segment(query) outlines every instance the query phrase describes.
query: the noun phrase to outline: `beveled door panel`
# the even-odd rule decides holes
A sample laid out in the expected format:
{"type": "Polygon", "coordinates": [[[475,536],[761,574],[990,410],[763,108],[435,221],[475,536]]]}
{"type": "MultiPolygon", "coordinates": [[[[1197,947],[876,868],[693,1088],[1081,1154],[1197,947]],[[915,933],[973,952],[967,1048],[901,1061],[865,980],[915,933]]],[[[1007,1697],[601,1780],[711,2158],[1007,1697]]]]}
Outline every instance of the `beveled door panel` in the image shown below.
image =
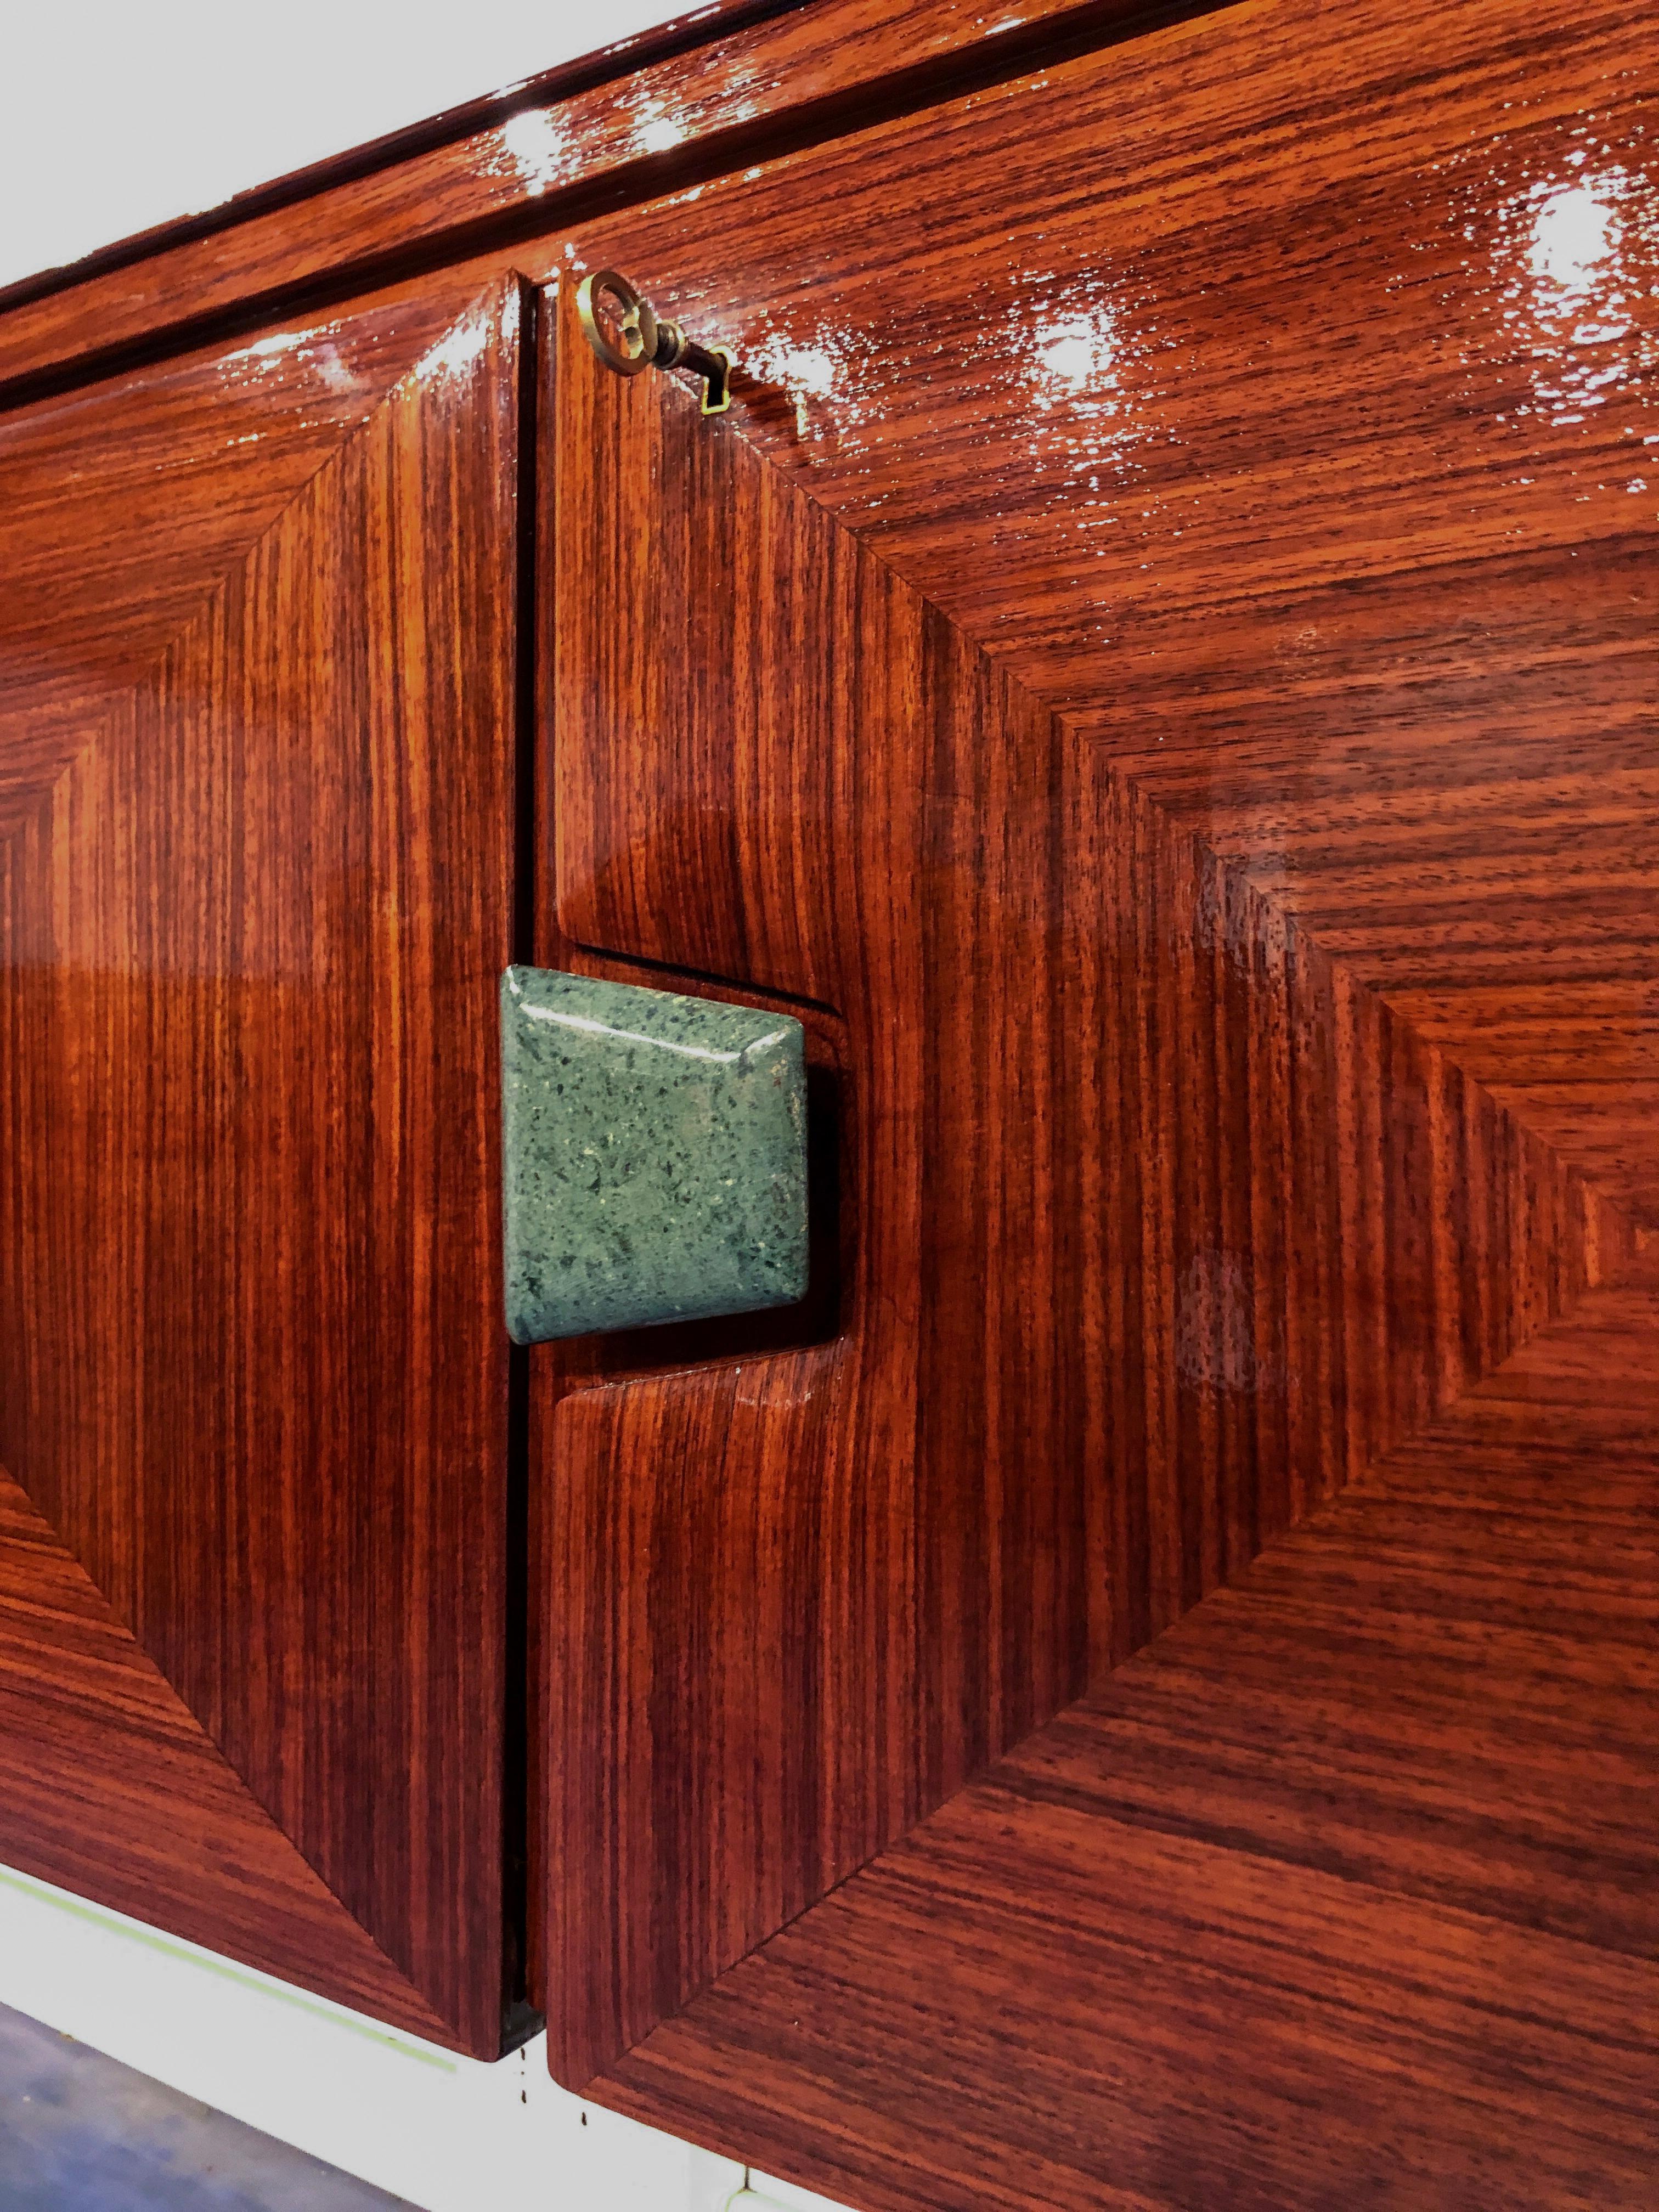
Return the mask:
{"type": "Polygon", "coordinates": [[[8,597],[0,623],[0,1462],[8,1474],[0,1856],[440,2039],[493,2055],[508,1996],[501,1906],[507,1355],[500,1316],[495,983],[511,951],[519,292],[512,285],[284,333],[9,419],[0,428],[8,597]]]}
{"type": "Polygon", "coordinates": [[[763,1407],[783,1372],[764,1358],[580,1390],[544,1362],[540,1446],[557,1499],[589,1532],[581,1591],[554,1581],[554,1650],[627,1619],[635,1729],[605,1804],[560,1753],[561,1664],[552,1664],[550,2002],[581,2015],[556,2063],[593,2094],[874,2203],[1000,2203],[991,2166],[1009,2141],[1056,2204],[1353,2203],[1509,2204],[1625,2201],[1650,2148],[1658,1990],[1640,1954],[1655,1772],[1639,1634],[1659,1598],[1650,1478],[1659,884],[1652,568],[1659,241],[1647,116],[1659,79],[1634,10],[1293,4],[1239,7],[582,229],[562,248],[568,268],[617,267],[741,368],[731,416],[708,422],[673,378],[606,379],[564,317],[556,392],[560,621],[549,696],[553,917],[567,946],[823,1003],[842,1018],[857,1248],[842,1327],[775,1431],[720,1469],[665,1446],[665,1407],[763,1407]],[[1534,2095],[1530,2035],[1450,1954],[1486,1942],[1547,2014],[1553,2088],[1534,2095]],[[737,1482],[764,1504],[805,1607],[728,1540],[737,1482]],[[1392,1989],[1358,2017],[1340,1922],[1347,1884],[1392,1989]],[[861,1832],[825,1810],[818,1738],[860,1773],[861,1832]],[[1283,2048],[1261,2044],[1282,1957],[1298,1966],[1283,2048]],[[1624,2007],[1620,2086],[1602,2094],[1600,2004],[1624,2007]],[[1439,2147],[1366,2166],[1367,2124],[1439,2147]],[[763,1664],[779,1605],[799,1674],[763,1664]],[[782,1901],[790,1931],[731,1964],[782,1901]],[[1154,2055],[1127,2067],[1142,2011],[1154,2055]]]}

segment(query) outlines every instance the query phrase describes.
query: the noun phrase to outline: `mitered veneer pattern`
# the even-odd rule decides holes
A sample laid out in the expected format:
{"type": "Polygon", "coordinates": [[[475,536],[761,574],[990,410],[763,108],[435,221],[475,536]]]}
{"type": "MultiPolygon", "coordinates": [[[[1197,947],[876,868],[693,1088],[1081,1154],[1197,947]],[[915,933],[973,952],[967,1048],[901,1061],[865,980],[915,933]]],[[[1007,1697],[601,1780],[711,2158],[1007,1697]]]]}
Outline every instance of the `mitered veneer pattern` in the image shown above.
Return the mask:
{"type": "Polygon", "coordinates": [[[7,586],[0,604],[0,711],[6,718],[0,761],[0,828],[29,813],[109,705],[143,676],[311,479],[455,327],[472,294],[450,284],[370,314],[312,319],[229,349],[168,363],[112,388],[82,391],[0,418],[0,556],[7,586]]]}
{"type": "MultiPolygon", "coordinates": [[[[502,1899],[507,1352],[501,1316],[495,982],[512,948],[513,842],[518,287],[507,283],[464,307],[264,520],[279,477],[265,469],[244,509],[232,493],[195,538],[188,491],[164,603],[191,588],[196,606],[125,691],[90,691],[76,749],[0,846],[0,1449],[15,1479],[202,1730],[201,1777],[228,1766],[403,1981],[396,2016],[486,2056],[498,2051],[507,1998],[502,1899]]],[[[54,1861],[26,1790],[1,1794],[0,1852],[25,1867],[54,1861]]],[[[82,1856],[130,1896],[129,1859],[167,1840],[106,1831],[82,1856]]],[[[137,580],[111,625],[123,654],[156,617],[137,580]]],[[[223,1923],[242,1956],[294,1971],[293,1951],[275,1961],[239,1917],[223,1923]]],[[[36,1674],[51,1685],[59,1628],[52,1614],[36,1623],[36,1674]]],[[[161,502],[114,557],[140,573],[161,502]]],[[[185,481],[199,427],[185,408],[174,426],[185,481]]],[[[210,1867],[192,1866],[206,1891],[196,1917],[219,1926],[210,1867]]],[[[306,389],[325,333],[299,365],[306,389]]]]}
{"type": "Polygon", "coordinates": [[[430,2039],[450,2040],[452,2033],[305,1860],[226,1759],[17,1486],[0,1473],[0,1735],[4,1743],[3,1850],[8,1862],[140,1918],[430,2039]]]}
{"type": "MultiPolygon", "coordinates": [[[[510,222],[536,280],[610,260],[745,365],[726,428],[634,426],[592,453],[696,478],[698,527],[663,532],[635,660],[574,623],[576,660],[658,717],[643,745],[674,798],[616,784],[581,800],[562,893],[578,945],[544,912],[540,955],[678,983],[739,995],[787,976],[840,1076],[845,1240],[838,1328],[724,1343],[540,1362],[544,1513],[577,1601],[544,1609],[545,1692],[572,1749],[550,1778],[559,1913],[587,1887],[596,1913],[542,1968],[572,2007],[557,2063],[572,2081],[644,2033],[589,2092],[860,2203],[1529,2206],[1644,2204],[1653,2157],[1644,1641],[1651,1637],[1651,1328],[1638,1317],[1655,1261],[1651,414],[1659,258],[1649,130],[1655,77],[1641,9],[1464,0],[1411,21],[1372,0],[1246,2],[893,121],[714,179],[736,110],[711,61],[683,155],[635,146],[624,88],[593,189],[664,200],[604,221],[528,125],[470,253],[510,222]],[[927,763],[913,790],[884,762],[856,852],[906,862],[922,951],[885,973],[848,931],[851,790],[821,773],[823,714],[851,700],[927,763]],[[884,1311],[931,1316],[915,1372],[968,1371],[933,1434],[892,1423],[864,1462],[822,1424],[870,1411],[884,1311]],[[726,500],[788,605],[672,576],[726,500]],[[860,1854],[1082,1685],[1091,1698],[860,1873],[860,1854]],[[819,647],[810,611],[829,603],[895,651],[866,668],[819,647]],[[653,657],[703,623],[712,659],[686,709],[653,657]],[[1114,1286],[1095,1335],[1056,1328],[1053,1280],[1114,1286]],[[927,1023],[973,1044],[955,1085],[905,1062],[927,1023]],[[849,1878],[742,1965],[720,1968],[839,1869],[849,1878]],[[1012,1005],[1042,1065],[999,1062],[1012,1005]],[[916,1601],[861,1641],[901,1578],[910,1557],[916,1601]],[[1054,1452],[1076,1402],[1096,1460],[1054,1452]],[[1109,1112],[1145,1186],[1097,1146],[1109,1112]],[[925,1173],[893,1193],[918,1115],[925,1173]],[[799,686],[774,694],[786,629],[799,686]]],[[[349,194],[317,228],[241,229],[246,272],[169,259],[123,313],[141,343],[173,313],[256,313],[260,286],[345,281],[349,194]]],[[[602,468],[574,544],[616,604],[642,561],[633,476],[602,468]]]]}
{"type": "Polygon", "coordinates": [[[1654,1626],[1659,1616],[1658,1475],[1653,1447],[1659,1314],[1650,1286],[1593,1292],[1315,1519],[744,1965],[611,2070],[604,2099],[875,2208],[1239,2206],[1243,2212],[1305,2212],[1354,2202],[1423,2212],[1543,2212],[1646,2204],[1659,2141],[1659,1979],[1654,1966],[1654,1626]]]}
{"type": "Polygon", "coordinates": [[[863,1861],[1449,1403],[1601,1275],[1609,1228],[1589,1187],[1198,834],[1147,796],[1155,781],[1077,734],[731,427],[708,425],[672,382],[629,386],[596,367],[565,300],[554,398],[556,584],[548,703],[562,963],[594,949],[831,1005],[845,1021],[859,1230],[840,1345],[586,1389],[561,1360],[540,1363],[543,1467],[550,1493],[549,2010],[559,2069],[574,2083],[863,1861]],[[719,562],[665,561],[661,550],[714,531],[719,562]]]}
{"type": "Polygon", "coordinates": [[[750,369],[738,401],[744,432],[1076,732],[1115,756],[1342,954],[1624,1208],[1652,1212],[1652,994],[1659,981],[1650,731],[1658,684],[1651,562],[1659,242],[1647,113],[1655,88],[1634,14],[1445,9],[1410,42],[1393,11],[1358,0],[1343,9],[1340,70],[1328,15],[1296,5],[1234,8],[938,110],[574,234],[576,263],[616,262],[750,369]],[[1518,1004],[1533,993],[1561,1046],[1546,1063],[1518,1004]],[[834,204],[840,250],[826,260],[819,213],[834,204]]]}
{"type": "MultiPolygon", "coordinates": [[[[1651,1242],[1655,634],[1650,577],[1656,276],[1646,45],[1634,14],[1455,7],[1419,22],[1358,0],[1340,11],[1243,6],[573,233],[569,266],[616,265],[745,366],[731,419],[676,434],[678,399],[612,398],[659,419],[561,446],[560,514],[578,450],[600,484],[571,541],[611,623],[584,638],[575,581],[552,724],[560,922],[586,945],[823,998],[847,1016],[851,1110],[869,1123],[896,1029],[950,1040],[947,1078],[924,1053],[922,1249],[871,1271],[924,1310],[915,1504],[922,1803],[958,1794],[585,2087],[835,2195],[874,2204],[1640,2203],[1656,2082],[1644,1929],[1643,1666],[1630,1655],[1651,1623],[1650,1328],[1626,1309],[1651,1242]],[[838,978],[833,918],[865,867],[910,884],[925,951],[919,992],[869,1007],[838,978]],[[1135,1768],[1137,1835],[1108,1807],[1129,1752],[1089,1716],[1210,1634],[1203,1676],[1135,1768]],[[832,610],[852,556],[810,506],[921,605],[936,648],[917,673],[832,610]],[[1097,1686],[1027,1746],[1044,1781],[958,1785],[1038,1721],[1069,1651],[1097,1686]],[[651,548],[714,541],[740,580],[654,576],[651,548]],[[890,793],[899,747],[921,804],[856,811],[861,743],[890,793]],[[1243,1784],[1230,1781],[1234,1639],[1259,1741],[1243,1784]],[[928,1461],[930,1383],[948,1375],[961,1455],[928,1461]],[[1020,1388],[1025,1343],[1064,1332],[1043,1389],[1020,1388]],[[1188,1856],[1158,1838],[1211,1805],[1217,1826],[1188,1856]],[[1081,1459],[1058,1451],[1068,1389],[1087,1409],[1081,1459]],[[1489,1511],[1519,1458],[1539,1477],[1529,1495],[1489,1511]],[[1010,1223],[1040,1241],[1029,1279],[1010,1223]]],[[[677,1701],[756,1647],[743,1595],[653,1613],[685,1547],[636,1522],[610,1565],[658,1644],[640,1808],[748,1786],[672,1729],[677,1701]]],[[[714,1966],[675,1850],[612,1857],[593,1822],[589,1889],[714,1966]]],[[[589,1483],[591,1425],[549,1479],[589,1483]]],[[[623,1971],[605,2025],[649,2012],[623,1971]]]]}

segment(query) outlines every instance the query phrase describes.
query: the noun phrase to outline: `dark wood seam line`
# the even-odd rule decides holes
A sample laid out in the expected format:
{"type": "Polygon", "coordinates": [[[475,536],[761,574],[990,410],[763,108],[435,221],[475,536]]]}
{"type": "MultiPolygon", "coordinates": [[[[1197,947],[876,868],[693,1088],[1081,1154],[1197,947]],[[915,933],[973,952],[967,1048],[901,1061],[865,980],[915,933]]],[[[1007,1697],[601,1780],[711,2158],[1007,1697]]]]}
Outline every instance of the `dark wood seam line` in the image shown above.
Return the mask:
{"type": "MultiPolygon", "coordinates": [[[[219,1740],[161,1668],[145,1643],[119,1613],[57,1524],[19,1478],[7,1468],[0,1467],[47,1534],[57,1556],[66,1559],[94,1595],[108,1622],[135,1651],[141,1663],[161,1683],[179,1713],[231,1778],[233,1783],[308,1875],[346,1918],[367,1946],[434,2025],[434,2030],[405,2029],[398,2032],[428,2033],[428,2039],[465,2056],[464,2042],[455,2023],[441,2014],[430,1996],[382,1946],[293,1838],[219,1740]]],[[[67,1617],[50,1607],[27,1609],[46,1620],[61,1624],[67,1617]]],[[[43,796],[43,808],[52,805],[51,789],[43,796]]],[[[345,2000],[324,1996],[322,2002],[344,2004],[345,2000]]],[[[270,1973],[271,1969],[252,1966],[252,1972],[270,1973]]],[[[321,1992],[307,1989],[306,1994],[322,1997],[321,1992]]]]}
{"type": "Polygon", "coordinates": [[[987,40],[971,53],[931,60],[756,121],[711,132],[691,146],[620,166],[605,175],[352,261],[338,262],[309,277],[252,294],[231,305],[158,325],[143,335],[0,381],[0,410],[8,411],[185,352],[235,337],[276,319],[318,311],[493,251],[507,251],[572,226],[909,116],[948,100],[1006,83],[1041,65],[1060,63],[1251,0],[1158,0],[1126,15],[1110,0],[1090,0],[1066,16],[987,40]]]}
{"type": "MultiPolygon", "coordinates": [[[[530,1728],[539,1723],[530,1680],[531,1532],[531,1372],[528,1350],[509,1347],[503,1541],[503,1644],[501,1782],[502,2055],[527,2041],[544,2023],[529,1993],[531,1883],[530,1728]]],[[[513,963],[529,964],[535,958],[535,890],[538,842],[536,717],[538,482],[538,434],[542,364],[542,323],[538,289],[522,276],[517,279],[519,326],[516,356],[518,435],[514,522],[515,601],[514,694],[514,848],[509,952],[513,963]]]]}

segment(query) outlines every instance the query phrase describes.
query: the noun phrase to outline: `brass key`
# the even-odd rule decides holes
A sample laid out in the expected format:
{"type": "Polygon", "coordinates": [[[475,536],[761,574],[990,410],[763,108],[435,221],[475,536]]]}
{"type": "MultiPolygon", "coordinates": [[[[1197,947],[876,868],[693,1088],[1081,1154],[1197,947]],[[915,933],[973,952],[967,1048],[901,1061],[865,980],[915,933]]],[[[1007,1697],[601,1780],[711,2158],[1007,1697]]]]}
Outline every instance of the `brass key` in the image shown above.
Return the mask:
{"type": "Polygon", "coordinates": [[[718,415],[729,410],[733,356],[723,346],[706,347],[689,338],[677,322],[659,316],[634,285],[613,269],[591,271],[578,286],[577,306],[581,328],[598,358],[614,373],[630,377],[651,368],[689,369],[702,380],[702,413],[718,415]]]}

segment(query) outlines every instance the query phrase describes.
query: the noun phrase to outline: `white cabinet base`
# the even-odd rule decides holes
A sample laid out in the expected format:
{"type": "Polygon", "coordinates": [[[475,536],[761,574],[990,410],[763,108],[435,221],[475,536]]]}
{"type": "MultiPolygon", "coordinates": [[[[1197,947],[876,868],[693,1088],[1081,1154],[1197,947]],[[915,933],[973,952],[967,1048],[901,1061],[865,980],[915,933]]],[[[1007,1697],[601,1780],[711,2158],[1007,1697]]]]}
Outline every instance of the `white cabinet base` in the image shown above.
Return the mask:
{"type": "Polygon", "coordinates": [[[0,1867],[0,2001],[191,2096],[433,2212],[478,2212],[479,2206],[514,2204],[568,2212],[770,2212],[771,2208],[823,2207],[823,2201],[756,2178],[751,2190],[743,2167],[582,2102],[550,2081],[540,2039],[494,2067],[458,2057],[26,1876],[0,1867]]]}

